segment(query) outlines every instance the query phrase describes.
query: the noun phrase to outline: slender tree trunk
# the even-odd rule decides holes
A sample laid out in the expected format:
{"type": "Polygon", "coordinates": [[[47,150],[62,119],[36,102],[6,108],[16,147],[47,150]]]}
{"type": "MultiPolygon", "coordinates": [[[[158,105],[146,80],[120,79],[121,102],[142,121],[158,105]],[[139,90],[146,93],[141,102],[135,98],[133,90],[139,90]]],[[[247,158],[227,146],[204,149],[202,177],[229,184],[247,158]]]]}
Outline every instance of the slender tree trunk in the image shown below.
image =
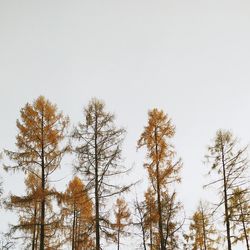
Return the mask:
{"type": "Polygon", "coordinates": [[[148,250],[146,248],[146,243],[145,230],[143,224],[142,226],[142,232],[143,240],[143,244],[144,250],[148,250]]]}
{"type": "Polygon", "coordinates": [[[150,217],[150,225],[149,232],[150,246],[150,250],[154,249],[153,248],[153,240],[152,225],[152,216],[151,205],[150,207],[150,211],[149,209],[150,217]]]}
{"type": "Polygon", "coordinates": [[[42,189],[41,206],[41,221],[40,238],[40,250],[44,250],[45,233],[44,223],[45,225],[45,170],[44,153],[44,118],[42,113],[41,132],[41,151],[42,149],[41,156],[41,166],[42,184],[42,189]]]}
{"type": "Polygon", "coordinates": [[[250,250],[249,242],[248,238],[247,229],[246,228],[244,215],[241,204],[240,203],[241,215],[242,219],[242,223],[244,234],[245,240],[246,242],[247,250],[250,250]]]}
{"type": "Polygon", "coordinates": [[[117,242],[117,250],[120,250],[120,231],[118,228],[117,242]]]}
{"type": "Polygon", "coordinates": [[[37,223],[36,219],[37,213],[36,202],[35,202],[34,217],[33,233],[32,242],[32,250],[35,250],[35,246],[36,236],[36,223],[37,223]]]}
{"type": "Polygon", "coordinates": [[[36,225],[36,231],[37,229],[36,233],[35,246],[35,250],[38,250],[38,241],[40,232],[39,229],[40,229],[39,225],[36,225]]]}
{"type": "MultiPolygon", "coordinates": [[[[160,184],[159,167],[159,159],[157,159],[155,160],[158,162],[156,162],[157,186],[157,203],[159,219],[158,220],[159,233],[160,237],[160,250],[164,250],[167,248],[165,248],[163,232],[162,217],[161,197],[160,188],[160,184]]],[[[157,133],[157,129],[155,129],[155,134],[154,132],[156,146],[155,150],[156,156],[158,158],[158,150],[157,133]]]]}
{"type": "Polygon", "coordinates": [[[247,250],[250,250],[249,242],[248,238],[247,229],[246,231],[245,221],[242,221],[243,225],[244,234],[247,248],[247,250]]]}
{"type": "Polygon", "coordinates": [[[230,227],[230,223],[228,209],[228,200],[227,187],[226,170],[225,161],[224,148],[222,140],[221,141],[221,145],[222,159],[223,175],[224,193],[224,197],[225,215],[226,228],[227,234],[227,238],[228,250],[232,250],[231,241],[230,227]]]}
{"type": "Polygon", "coordinates": [[[73,218],[72,233],[72,250],[76,249],[75,248],[75,228],[76,216],[75,207],[75,203],[74,205],[74,209],[73,218]]]}
{"type": "Polygon", "coordinates": [[[76,223],[77,227],[76,226],[77,230],[77,235],[76,246],[76,250],[80,250],[80,248],[81,250],[80,245],[81,247],[80,242],[82,242],[81,235],[81,221],[79,217],[77,215],[77,225],[76,223]]]}
{"type": "Polygon", "coordinates": [[[95,116],[95,213],[96,231],[96,250],[100,250],[100,229],[99,212],[99,200],[98,183],[99,180],[98,175],[98,156],[97,133],[98,133],[97,128],[97,113],[95,116]]]}

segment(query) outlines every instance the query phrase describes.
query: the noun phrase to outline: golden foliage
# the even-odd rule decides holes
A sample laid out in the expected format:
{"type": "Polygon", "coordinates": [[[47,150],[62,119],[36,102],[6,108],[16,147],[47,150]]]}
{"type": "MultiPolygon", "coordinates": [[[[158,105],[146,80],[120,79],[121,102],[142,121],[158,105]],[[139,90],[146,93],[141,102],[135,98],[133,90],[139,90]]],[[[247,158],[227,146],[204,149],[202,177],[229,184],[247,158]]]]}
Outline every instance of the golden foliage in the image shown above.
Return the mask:
{"type": "Polygon", "coordinates": [[[94,249],[94,243],[92,237],[94,223],[93,210],[93,204],[89,197],[86,189],[82,181],[78,177],[74,177],[69,183],[67,188],[63,196],[62,212],[65,223],[63,232],[66,236],[66,242],[71,243],[73,249],[89,250],[94,249]]]}

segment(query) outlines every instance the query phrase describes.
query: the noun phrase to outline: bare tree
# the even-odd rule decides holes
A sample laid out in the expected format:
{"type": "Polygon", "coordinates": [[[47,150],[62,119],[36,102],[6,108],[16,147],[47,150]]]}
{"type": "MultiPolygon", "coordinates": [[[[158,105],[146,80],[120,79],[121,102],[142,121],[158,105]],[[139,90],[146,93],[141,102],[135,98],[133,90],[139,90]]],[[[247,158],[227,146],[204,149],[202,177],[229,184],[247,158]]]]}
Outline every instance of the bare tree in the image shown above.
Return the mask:
{"type": "Polygon", "coordinates": [[[121,145],[123,141],[125,132],[124,128],[116,128],[114,121],[115,118],[113,114],[105,111],[105,106],[103,102],[93,98],[84,110],[84,119],[74,130],[72,136],[77,143],[74,150],[78,158],[78,163],[75,167],[75,170],[83,175],[87,180],[87,184],[86,188],[94,191],[95,219],[96,249],[101,250],[100,238],[101,239],[100,233],[102,232],[109,236],[109,220],[104,210],[105,205],[104,201],[108,198],[115,195],[128,190],[129,186],[121,185],[116,181],[118,176],[129,171],[121,165],[121,145]]]}
{"type": "Polygon", "coordinates": [[[214,185],[218,184],[219,191],[221,198],[220,202],[217,204],[216,209],[223,205],[224,205],[224,219],[226,227],[227,241],[228,250],[232,250],[231,231],[230,219],[229,208],[229,200],[232,195],[233,190],[237,187],[243,186],[247,183],[246,176],[248,165],[248,160],[246,154],[247,147],[239,148],[237,139],[233,136],[231,132],[227,131],[219,130],[217,133],[212,145],[208,147],[208,155],[206,155],[207,160],[211,167],[211,171],[208,173],[210,174],[214,172],[217,174],[217,178],[206,186],[214,185]]]}

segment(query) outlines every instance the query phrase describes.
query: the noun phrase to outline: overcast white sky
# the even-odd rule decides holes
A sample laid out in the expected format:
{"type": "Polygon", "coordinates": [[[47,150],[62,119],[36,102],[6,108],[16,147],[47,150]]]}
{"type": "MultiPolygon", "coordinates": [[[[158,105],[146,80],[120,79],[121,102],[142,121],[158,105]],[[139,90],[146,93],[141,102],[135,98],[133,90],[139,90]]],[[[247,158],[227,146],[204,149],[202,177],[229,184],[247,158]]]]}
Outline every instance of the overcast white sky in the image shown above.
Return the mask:
{"type": "MultiPolygon", "coordinates": [[[[50,0],[36,1],[0,0],[0,112],[1,116],[0,131],[0,148],[14,149],[16,130],[15,122],[19,115],[20,108],[40,95],[45,95],[70,117],[73,125],[82,118],[82,109],[92,96],[99,97],[105,101],[109,110],[117,114],[117,124],[127,127],[127,135],[124,146],[124,156],[128,166],[135,164],[134,177],[140,176],[143,171],[142,164],[144,153],[136,153],[136,142],[147,121],[147,111],[154,107],[160,108],[169,114],[176,126],[175,144],[178,155],[182,157],[184,163],[179,198],[183,201],[188,215],[192,212],[202,195],[207,195],[202,190],[202,186],[206,181],[203,176],[207,172],[202,162],[207,146],[218,128],[230,129],[242,140],[242,144],[250,142],[250,121],[249,117],[250,95],[250,0],[206,0],[166,0],[162,1],[132,0],[76,1],[50,0]]],[[[9,177],[1,171],[5,184],[5,191],[21,192],[23,179],[17,174],[9,177]]],[[[10,217],[1,212],[1,227],[4,228],[10,217]]],[[[70,173],[70,162],[67,166],[70,173]]]]}

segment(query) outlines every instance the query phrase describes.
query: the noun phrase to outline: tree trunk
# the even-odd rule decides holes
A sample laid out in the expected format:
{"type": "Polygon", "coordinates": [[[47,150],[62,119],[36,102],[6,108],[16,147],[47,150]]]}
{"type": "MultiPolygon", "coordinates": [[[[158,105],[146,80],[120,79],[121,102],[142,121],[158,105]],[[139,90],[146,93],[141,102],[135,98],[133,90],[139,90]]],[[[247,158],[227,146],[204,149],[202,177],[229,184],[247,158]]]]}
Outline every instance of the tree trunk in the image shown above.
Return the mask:
{"type": "MultiPolygon", "coordinates": [[[[163,232],[162,217],[161,197],[160,188],[160,184],[159,167],[159,160],[158,158],[156,163],[157,185],[157,203],[159,219],[158,220],[159,233],[160,237],[160,250],[164,250],[167,248],[165,248],[163,232]]],[[[155,129],[155,134],[154,132],[156,147],[155,151],[157,158],[158,156],[158,150],[157,133],[157,129],[155,129]]]]}
{"type": "Polygon", "coordinates": [[[96,231],[96,250],[100,250],[100,229],[99,212],[99,200],[98,183],[98,179],[99,181],[98,174],[98,158],[97,133],[98,133],[97,128],[97,113],[95,116],[95,213],[96,231]]]}
{"type": "Polygon", "coordinates": [[[120,250],[120,231],[118,228],[117,242],[117,250],[120,250]]]}
{"type": "Polygon", "coordinates": [[[45,215],[45,203],[44,198],[42,198],[41,209],[41,224],[40,239],[40,250],[44,250],[44,241],[45,235],[44,233],[45,229],[44,231],[45,215]]]}
{"type": "Polygon", "coordinates": [[[41,206],[41,219],[40,243],[40,250],[44,250],[45,233],[44,235],[45,230],[44,226],[45,222],[45,170],[44,153],[44,126],[43,115],[42,113],[41,132],[41,151],[42,149],[41,156],[41,166],[42,184],[42,189],[41,206]]]}
{"type": "Polygon", "coordinates": [[[245,239],[247,248],[247,250],[250,250],[249,242],[248,237],[248,236],[246,228],[244,215],[241,204],[240,203],[241,215],[242,219],[242,223],[244,234],[245,239]]]}
{"type": "Polygon", "coordinates": [[[35,250],[36,234],[36,222],[37,224],[36,219],[37,213],[36,202],[35,202],[34,217],[33,233],[32,242],[32,250],[35,250]]]}
{"type": "Polygon", "coordinates": [[[78,216],[77,214],[77,218],[76,229],[77,231],[76,250],[81,250],[81,248],[79,248],[83,245],[79,244],[82,242],[81,236],[80,232],[81,234],[81,221],[79,217],[80,215],[78,216]]]}
{"type": "Polygon", "coordinates": [[[150,246],[150,250],[154,249],[153,248],[153,240],[152,225],[152,215],[151,206],[149,208],[151,209],[149,210],[150,216],[150,225],[149,232],[150,246]]]}
{"type": "Polygon", "coordinates": [[[250,250],[249,242],[248,238],[247,229],[246,231],[245,221],[242,221],[243,225],[244,234],[247,248],[247,250],[250,250]]]}
{"type": "Polygon", "coordinates": [[[35,246],[35,250],[38,250],[38,242],[40,231],[39,232],[40,226],[39,228],[40,224],[39,226],[37,222],[36,229],[37,230],[36,233],[35,246]]]}
{"type": "Polygon", "coordinates": [[[221,141],[221,146],[222,160],[223,174],[223,178],[224,194],[224,198],[225,214],[225,218],[226,226],[227,236],[228,250],[232,250],[231,242],[230,227],[230,223],[228,211],[228,200],[227,187],[226,170],[224,155],[224,148],[222,140],[221,141]]]}
{"type": "Polygon", "coordinates": [[[72,250],[76,249],[75,248],[75,228],[76,216],[75,207],[75,203],[74,205],[74,209],[73,218],[72,233],[72,250]]]}
{"type": "Polygon", "coordinates": [[[146,239],[145,234],[144,226],[142,224],[142,232],[143,240],[143,244],[144,250],[148,250],[146,248],[146,242],[145,237],[146,239]]]}

